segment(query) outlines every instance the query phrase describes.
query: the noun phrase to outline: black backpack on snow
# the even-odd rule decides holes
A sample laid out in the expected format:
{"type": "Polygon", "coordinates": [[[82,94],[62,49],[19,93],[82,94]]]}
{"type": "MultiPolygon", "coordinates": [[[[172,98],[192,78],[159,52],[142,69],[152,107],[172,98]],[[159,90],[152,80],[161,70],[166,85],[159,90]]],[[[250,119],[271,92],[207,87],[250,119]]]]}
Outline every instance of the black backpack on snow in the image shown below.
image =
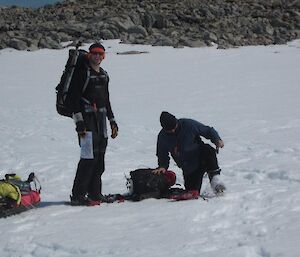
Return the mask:
{"type": "Polygon", "coordinates": [[[127,180],[127,186],[133,199],[137,201],[148,198],[159,198],[163,197],[163,195],[167,193],[170,187],[170,185],[167,180],[164,174],[159,174],[159,175],[152,173],[153,169],[138,169],[130,172],[130,178],[126,178],[127,180]]]}
{"type": "MultiPolygon", "coordinates": [[[[78,49],[80,45],[80,43],[78,43],[75,49],[71,49],[69,50],[69,54],[67,62],[59,83],[56,88],[56,109],[58,113],[59,114],[63,116],[70,117],[72,117],[72,112],[70,109],[70,98],[69,100],[68,94],[73,76],[74,71],[76,66],[83,67],[88,67],[85,65],[86,59],[85,57],[87,53],[88,52],[82,49],[78,49]]],[[[83,87],[83,91],[84,91],[88,83],[89,78],[89,74],[88,73],[86,81],[83,87]]],[[[89,69],[87,68],[87,72],[89,72],[89,69]]]]}

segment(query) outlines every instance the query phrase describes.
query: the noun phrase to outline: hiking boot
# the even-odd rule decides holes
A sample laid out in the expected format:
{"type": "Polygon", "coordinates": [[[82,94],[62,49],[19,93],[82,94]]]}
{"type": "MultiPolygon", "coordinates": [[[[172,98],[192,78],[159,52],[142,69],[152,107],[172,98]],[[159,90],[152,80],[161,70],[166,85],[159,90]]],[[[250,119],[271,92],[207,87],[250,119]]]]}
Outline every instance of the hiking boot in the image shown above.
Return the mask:
{"type": "Polygon", "coordinates": [[[88,204],[88,198],[84,196],[80,196],[74,197],[76,196],[70,196],[70,202],[72,206],[87,206],[88,204]]]}
{"type": "Polygon", "coordinates": [[[75,196],[70,196],[71,204],[73,206],[91,206],[100,205],[100,201],[98,200],[93,200],[85,196],[81,196],[73,197],[75,196]]]}
{"type": "Polygon", "coordinates": [[[113,196],[114,195],[102,195],[101,193],[100,198],[100,200],[101,202],[110,203],[114,202],[115,200],[113,196]]]}
{"type": "Polygon", "coordinates": [[[224,193],[226,189],[225,185],[224,184],[220,179],[220,175],[217,175],[213,176],[213,177],[210,182],[211,186],[212,189],[215,194],[219,195],[224,193]]]}
{"type": "Polygon", "coordinates": [[[102,202],[107,203],[111,203],[115,201],[114,197],[112,196],[114,195],[105,195],[99,194],[101,195],[95,196],[97,197],[91,196],[88,197],[93,201],[99,201],[100,203],[102,202]]]}

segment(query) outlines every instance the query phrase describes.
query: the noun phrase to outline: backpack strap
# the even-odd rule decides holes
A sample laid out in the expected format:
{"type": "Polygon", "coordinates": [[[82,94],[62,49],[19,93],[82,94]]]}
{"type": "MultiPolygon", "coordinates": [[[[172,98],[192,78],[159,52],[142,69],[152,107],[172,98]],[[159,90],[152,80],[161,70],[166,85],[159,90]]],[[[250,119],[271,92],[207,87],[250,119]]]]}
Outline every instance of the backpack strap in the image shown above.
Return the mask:
{"type": "Polygon", "coordinates": [[[85,64],[87,72],[87,75],[86,80],[83,87],[82,92],[83,93],[84,93],[86,89],[90,79],[90,67],[86,64],[85,64]]]}
{"type": "Polygon", "coordinates": [[[101,66],[101,69],[106,77],[107,79],[107,83],[109,83],[109,76],[107,72],[108,71],[105,71],[101,66]]]}

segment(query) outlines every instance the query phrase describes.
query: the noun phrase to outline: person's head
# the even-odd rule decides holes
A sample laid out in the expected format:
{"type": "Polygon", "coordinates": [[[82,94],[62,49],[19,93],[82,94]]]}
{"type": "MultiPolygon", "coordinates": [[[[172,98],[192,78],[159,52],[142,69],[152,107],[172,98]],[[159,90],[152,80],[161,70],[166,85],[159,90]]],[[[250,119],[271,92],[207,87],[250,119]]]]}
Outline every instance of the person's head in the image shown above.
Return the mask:
{"type": "Polygon", "coordinates": [[[176,129],[178,125],[178,123],[176,117],[168,112],[164,111],[163,111],[160,116],[160,123],[163,129],[167,132],[171,133],[175,133],[176,129]]]}
{"type": "Polygon", "coordinates": [[[94,65],[100,65],[103,60],[104,58],[105,60],[105,49],[103,45],[99,43],[93,43],[89,48],[89,58],[90,62],[94,65]]]}

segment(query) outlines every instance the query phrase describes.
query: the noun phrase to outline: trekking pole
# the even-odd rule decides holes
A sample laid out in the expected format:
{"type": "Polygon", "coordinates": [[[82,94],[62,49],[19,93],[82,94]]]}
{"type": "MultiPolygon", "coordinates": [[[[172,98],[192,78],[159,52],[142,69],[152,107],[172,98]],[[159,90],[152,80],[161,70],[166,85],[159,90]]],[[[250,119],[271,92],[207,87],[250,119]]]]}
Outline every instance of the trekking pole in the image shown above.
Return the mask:
{"type": "Polygon", "coordinates": [[[202,198],[205,202],[206,200],[208,203],[208,200],[205,196],[201,195],[199,195],[201,199],[202,198]]]}
{"type": "MultiPolygon", "coordinates": [[[[79,48],[82,44],[81,40],[76,43],[75,49],[75,52],[72,57],[70,64],[70,72],[67,77],[65,85],[66,85],[64,89],[63,90],[63,99],[65,102],[65,98],[67,97],[67,92],[68,92],[71,81],[75,68],[76,63],[79,55],[79,48]]],[[[74,51],[74,50],[69,50],[69,54],[72,51],[74,51]]]]}

